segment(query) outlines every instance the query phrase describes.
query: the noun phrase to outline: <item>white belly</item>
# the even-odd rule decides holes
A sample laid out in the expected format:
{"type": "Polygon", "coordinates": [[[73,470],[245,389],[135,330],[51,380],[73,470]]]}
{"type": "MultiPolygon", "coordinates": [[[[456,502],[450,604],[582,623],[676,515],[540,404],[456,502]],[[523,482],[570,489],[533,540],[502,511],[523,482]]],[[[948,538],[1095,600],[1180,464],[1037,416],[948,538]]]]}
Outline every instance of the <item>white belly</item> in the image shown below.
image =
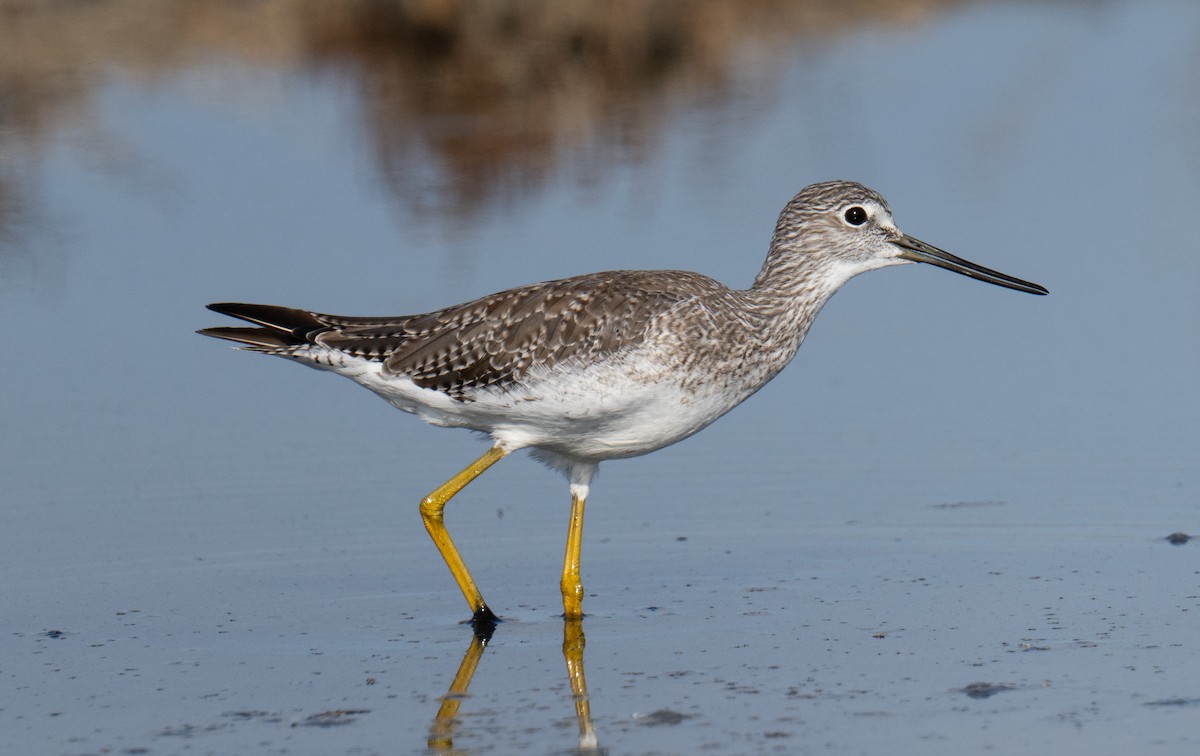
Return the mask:
{"type": "Polygon", "coordinates": [[[581,369],[566,365],[529,374],[516,386],[478,391],[467,401],[457,401],[437,391],[421,388],[406,377],[385,374],[380,363],[344,357],[333,364],[315,366],[333,370],[371,389],[398,408],[413,413],[433,425],[470,428],[487,433],[511,449],[533,447],[578,460],[596,461],[641,455],[676,442],[706,427],[751,393],[720,391],[702,382],[697,388],[684,388],[678,378],[659,363],[640,360],[636,354],[616,364],[608,363],[581,369]]]}

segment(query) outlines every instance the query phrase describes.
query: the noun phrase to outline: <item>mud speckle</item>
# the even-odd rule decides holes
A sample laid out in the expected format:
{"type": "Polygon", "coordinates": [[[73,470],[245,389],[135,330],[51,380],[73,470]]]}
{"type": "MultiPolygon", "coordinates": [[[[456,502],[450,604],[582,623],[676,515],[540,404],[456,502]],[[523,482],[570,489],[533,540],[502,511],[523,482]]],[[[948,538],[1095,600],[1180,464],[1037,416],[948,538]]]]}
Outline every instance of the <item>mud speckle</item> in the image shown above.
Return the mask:
{"type": "Polygon", "coordinates": [[[1144,706],[1161,707],[1173,707],[1200,706],[1200,698],[1174,698],[1150,701],[1143,704],[1144,706]]]}
{"type": "Polygon", "coordinates": [[[1016,686],[1005,684],[1001,684],[982,682],[975,682],[967,685],[957,691],[965,694],[969,697],[977,699],[986,699],[998,693],[1015,690],[1016,686]]]}
{"type": "Polygon", "coordinates": [[[937,509],[959,509],[989,507],[997,507],[1006,506],[1004,501],[986,500],[984,501],[960,501],[931,504],[930,507],[937,509]]]}
{"type": "Polygon", "coordinates": [[[276,723],[280,722],[284,719],[280,714],[268,711],[254,710],[237,710],[224,713],[222,716],[230,718],[236,721],[258,721],[270,723],[276,723]]]}
{"type": "Polygon", "coordinates": [[[302,721],[293,723],[292,727],[304,726],[325,728],[346,725],[355,722],[358,715],[369,713],[369,709],[342,709],[340,710],[333,710],[311,715],[302,721]]]}
{"type": "Polygon", "coordinates": [[[640,724],[646,726],[677,725],[684,721],[693,717],[693,715],[684,714],[670,709],[660,709],[648,714],[642,715],[634,714],[634,719],[640,724]]]}

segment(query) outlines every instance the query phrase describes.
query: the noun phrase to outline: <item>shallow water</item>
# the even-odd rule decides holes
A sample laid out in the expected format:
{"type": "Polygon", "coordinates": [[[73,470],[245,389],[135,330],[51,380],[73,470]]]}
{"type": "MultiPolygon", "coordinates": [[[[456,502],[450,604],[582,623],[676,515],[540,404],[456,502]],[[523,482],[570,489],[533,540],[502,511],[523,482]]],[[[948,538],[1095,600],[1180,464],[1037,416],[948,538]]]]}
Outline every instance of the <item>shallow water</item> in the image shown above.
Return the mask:
{"type": "Polygon", "coordinates": [[[1200,263],[1189,218],[1200,197],[1200,9],[1187,2],[1131,2],[874,6],[859,20],[784,4],[731,20],[716,10],[665,17],[575,17],[584,64],[554,58],[563,19],[531,13],[509,44],[486,44],[487,13],[462,23],[315,13],[302,3],[166,5],[151,13],[125,2],[11,7],[0,36],[0,192],[0,308],[8,348],[0,359],[0,634],[0,732],[20,753],[420,753],[430,739],[464,753],[570,753],[579,745],[581,661],[594,737],[609,753],[1195,753],[1198,747],[1200,567],[1196,542],[1169,545],[1170,532],[1199,532],[1200,263]],[[473,649],[464,604],[420,525],[415,502],[482,451],[478,439],[420,424],[345,381],[225,347],[191,332],[223,320],[202,308],[209,301],[264,301],[356,315],[422,311],[522,283],[609,268],[688,268],[743,286],[756,272],[780,206],[805,183],[836,177],[859,179],[884,193],[904,231],[980,263],[1049,286],[1050,297],[1032,298],[917,265],[855,279],[824,310],[795,364],[755,397],[699,436],[645,458],[605,464],[592,492],[583,552],[586,648],[564,631],[557,585],[569,501],[563,480],[523,456],[503,461],[450,504],[447,523],[490,604],[506,618],[482,653],[453,719],[436,715],[473,649]]]}

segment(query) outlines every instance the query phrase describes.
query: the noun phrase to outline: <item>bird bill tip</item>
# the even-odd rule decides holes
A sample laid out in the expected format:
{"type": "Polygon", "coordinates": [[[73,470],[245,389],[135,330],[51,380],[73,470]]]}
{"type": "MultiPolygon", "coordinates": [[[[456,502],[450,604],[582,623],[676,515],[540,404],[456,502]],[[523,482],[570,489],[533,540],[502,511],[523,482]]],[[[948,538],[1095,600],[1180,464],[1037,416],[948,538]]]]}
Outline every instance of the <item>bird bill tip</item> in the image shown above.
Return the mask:
{"type": "Polygon", "coordinates": [[[1035,295],[1048,295],[1048,289],[1038,284],[1020,279],[985,267],[964,259],[907,235],[903,235],[892,243],[900,248],[899,257],[906,260],[934,265],[971,278],[995,285],[1035,295]]]}

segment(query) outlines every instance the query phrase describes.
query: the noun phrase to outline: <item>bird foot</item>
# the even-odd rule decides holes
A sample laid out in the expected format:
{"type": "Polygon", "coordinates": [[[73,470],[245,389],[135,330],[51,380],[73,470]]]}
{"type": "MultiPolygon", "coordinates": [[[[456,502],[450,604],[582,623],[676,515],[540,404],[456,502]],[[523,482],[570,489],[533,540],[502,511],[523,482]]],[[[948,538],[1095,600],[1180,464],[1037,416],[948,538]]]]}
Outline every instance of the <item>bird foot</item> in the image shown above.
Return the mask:
{"type": "Polygon", "coordinates": [[[494,632],[498,624],[503,620],[496,615],[485,605],[475,611],[472,618],[469,622],[476,636],[485,642],[489,640],[494,632]]]}

